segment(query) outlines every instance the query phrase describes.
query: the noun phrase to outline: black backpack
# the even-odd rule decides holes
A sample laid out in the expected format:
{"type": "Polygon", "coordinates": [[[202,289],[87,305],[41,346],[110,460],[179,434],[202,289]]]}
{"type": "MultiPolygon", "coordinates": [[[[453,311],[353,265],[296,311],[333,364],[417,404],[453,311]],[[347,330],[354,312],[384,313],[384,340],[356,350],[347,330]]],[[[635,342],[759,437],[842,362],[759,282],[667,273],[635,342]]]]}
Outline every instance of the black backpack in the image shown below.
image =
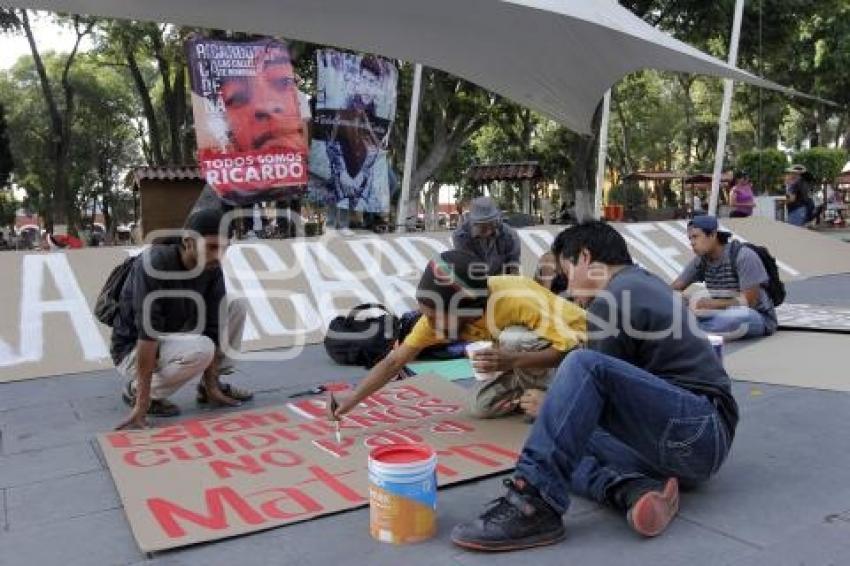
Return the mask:
{"type": "Polygon", "coordinates": [[[370,303],[355,306],[347,316],[337,316],[330,323],[324,342],[324,346],[329,356],[338,363],[344,365],[356,365],[371,368],[386,356],[391,350],[399,334],[400,320],[382,305],[370,303]],[[366,311],[374,309],[383,311],[383,315],[364,318],[357,316],[366,311]]]}
{"type": "MultiPolygon", "coordinates": [[[[730,259],[737,279],[737,261],[738,255],[742,247],[746,247],[754,251],[761,261],[767,273],[769,279],[767,283],[763,285],[767,295],[771,300],[774,306],[779,306],[785,301],[786,295],[786,290],[784,284],[780,278],[778,266],[776,260],[766,247],[757,245],[750,243],[742,243],[738,241],[731,242],[730,259]]],[[[699,276],[704,282],[706,261],[704,257],[700,265],[699,276]]]]}
{"type": "Polygon", "coordinates": [[[103,287],[97,297],[94,309],[94,315],[100,322],[108,326],[113,326],[115,318],[118,312],[121,292],[128,277],[138,256],[131,256],[126,259],[111,271],[103,287]]]}

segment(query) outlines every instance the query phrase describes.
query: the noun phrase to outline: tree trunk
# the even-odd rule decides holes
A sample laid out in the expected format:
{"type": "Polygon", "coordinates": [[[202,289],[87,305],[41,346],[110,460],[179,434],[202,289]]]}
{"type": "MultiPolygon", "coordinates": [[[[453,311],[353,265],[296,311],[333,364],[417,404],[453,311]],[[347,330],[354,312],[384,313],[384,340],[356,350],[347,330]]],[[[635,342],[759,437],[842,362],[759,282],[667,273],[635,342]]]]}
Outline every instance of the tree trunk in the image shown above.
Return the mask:
{"type": "Polygon", "coordinates": [[[126,60],[138,94],[142,102],[143,110],[148,126],[149,142],[150,154],[154,162],[150,165],[164,165],[165,161],[162,150],[162,141],[158,122],[153,104],[150,96],[150,92],[146,84],[134,52],[134,47],[126,39],[122,41],[122,46],[126,60]]]}
{"type": "Polygon", "coordinates": [[[573,165],[570,176],[576,198],[576,215],[579,222],[593,217],[593,195],[595,191],[595,164],[594,156],[597,143],[602,112],[602,102],[600,101],[595,111],[591,126],[592,134],[588,136],[576,135],[571,145],[571,152],[573,159],[573,165]]]}
{"type": "Polygon", "coordinates": [[[187,115],[187,88],[186,77],[187,71],[185,65],[178,63],[178,69],[175,74],[173,89],[174,110],[173,127],[177,137],[179,152],[179,164],[187,164],[192,151],[187,149],[183,133],[185,128],[187,115]]]}
{"type": "Polygon", "coordinates": [[[165,46],[161,35],[162,31],[158,28],[156,33],[151,33],[151,38],[154,54],[163,86],[162,99],[163,108],[166,116],[170,139],[170,149],[169,153],[172,164],[182,164],[182,146],[180,136],[180,126],[177,103],[175,99],[176,93],[172,87],[171,66],[169,61],[164,52],[165,46]]]}
{"type": "Polygon", "coordinates": [[[467,122],[464,126],[456,128],[446,136],[442,135],[435,139],[426,157],[419,162],[411,178],[411,200],[417,200],[425,183],[435,176],[452,155],[471,138],[474,133],[484,124],[484,118],[477,116],[467,122]]]}
{"type": "MultiPolygon", "coordinates": [[[[61,188],[65,186],[63,151],[61,140],[64,129],[62,116],[57,105],[43,61],[36,45],[34,36],[31,27],[27,10],[21,10],[20,20],[27,39],[39,79],[40,85],[49,116],[51,127],[50,156],[54,166],[53,178],[54,182],[53,190],[46,196],[52,199],[56,204],[60,204],[59,198],[64,204],[64,195],[61,188]]],[[[55,211],[63,214],[65,210],[64,206],[46,208],[45,221],[46,229],[52,232],[55,222],[55,211]]]]}
{"type": "Polygon", "coordinates": [[[684,105],[685,119],[685,169],[689,169],[692,161],[693,133],[693,126],[692,128],[694,110],[693,103],[691,96],[691,89],[695,78],[689,76],[679,75],[679,80],[683,90],[685,99],[684,105]]]}
{"type": "Polygon", "coordinates": [[[65,63],[61,79],[61,83],[64,100],[64,107],[61,111],[58,105],[32,31],[27,10],[21,10],[21,20],[39,78],[40,84],[50,118],[51,130],[50,153],[54,165],[53,178],[52,203],[46,220],[47,228],[52,231],[56,221],[68,223],[68,231],[73,235],[76,231],[75,222],[78,212],[69,193],[68,174],[68,166],[71,143],[71,127],[74,111],[74,90],[70,80],[70,71],[83,37],[91,32],[94,22],[89,22],[81,33],[79,26],[79,18],[74,16],[76,39],[74,46],[65,63]]]}

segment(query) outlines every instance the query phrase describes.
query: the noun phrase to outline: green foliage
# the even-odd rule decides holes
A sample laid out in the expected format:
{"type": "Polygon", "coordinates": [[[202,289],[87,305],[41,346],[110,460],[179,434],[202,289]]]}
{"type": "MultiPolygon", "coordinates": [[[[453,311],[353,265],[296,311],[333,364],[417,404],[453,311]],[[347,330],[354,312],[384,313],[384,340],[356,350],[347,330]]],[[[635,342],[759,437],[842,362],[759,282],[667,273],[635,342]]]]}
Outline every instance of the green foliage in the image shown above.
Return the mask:
{"type": "Polygon", "coordinates": [[[0,231],[14,224],[19,204],[14,198],[10,190],[0,190],[0,231]]]}
{"type": "Polygon", "coordinates": [[[627,181],[612,188],[608,193],[607,199],[609,204],[619,204],[630,210],[641,209],[646,207],[648,203],[648,197],[645,191],[640,187],[638,183],[631,181],[627,181]]]}
{"type": "Polygon", "coordinates": [[[8,131],[5,115],[6,115],[4,106],[0,102],[0,190],[6,189],[8,182],[14,167],[14,163],[10,147],[8,131]]]}
{"type": "Polygon", "coordinates": [[[736,169],[746,171],[749,175],[756,192],[763,191],[770,193],[782,192],[782,183],[784,172],[789,165],[785,154],[775,149],[765,149],[748,151],[740,155],[736,162],[736,169]]]}
{"type": "MultiPolygon", "coordinates": [[[[104,66],[92,55],[82,54],[71,71],[70,80],[75,91],[76,111],[71,127],[72,141],[67,172],[70,190],[69,203],[78,219],[84,206],[94,198],[115,191],[127,166],[140,160],[138,136],[134,123],[140,113],[130,86],[119,69],[112,66],[104,66]]],[[[51,164],[49,119],[45,111],[32,57],[23,57],[10,71],[0,74],[0,102],[5,104],[12,155],[15,161],[15,183],[26,191],[25,205],[43,215],[52,204],[50,190],[53,181],[51,164]]],[[[61,74],[65,61],[63,56],[52,53],[42,55],[48,75],[52,80],[61,74]]],[[[54,86],[59,82],[51,80],[54,86]]]]}
{"type": "Polygon", "coordinates": [[[817,184],[824,184],[833,183],[835,179],[841,172],[848,159],[848,151],[839,148],[833,149],[818,147],[799,152],[794,155],[794,162],[805,166],[817,184]]]}
{"type": "MultiPolygon", "coordinates": [[[[850,146],[850,0],[753,0],[745,5],[738,66],[793,88],[839,102],[840,108],[740,84],[736,86],[729,133],[727,163],[749,171],[758,190],[778,191],[787,160],[781,152],[771,149],[779,141],[791,148],[834,145],[841,139],[850,146]]],[[[138,22],[101,21],[95,35],[95,51],[76,60],[71,77],[78,97],[69,175],[75,205],[114,193],[125,167],[143,159],[151,163],[192,160],[194,145],[182,43],[187,34],[198,31],[226,37],[224,32],[138,22]],[[131,59],[138,72],[130,73],[131,59]]],[[[413,192],[431,182],[457,185],[460,195],[473,195],[464,173],[474,163],[529,160],[539,161],[547,179],[559,185],[563,199],[580,184],[574,176],[593,166],[578,136],[554,122],[457,77],[427,67],[424,71],[413,192]]],[[[721,98],[721,80],[646,70],[625,77],[614,87],[609,135],[609,167],[621,176],[635,170],[710,172],[714,157],[721,98]]],[[[26,188],[28,204],[42,209],[49,206],[52,187],[48,120],[32,61],[25,57],[16,68],[0,75],[0,102],[5,103],[16,167],[15,182],[26,188]]],[[[697,0],[620,0],[620,4],[679,39],[719,57],[726,58],[734,3],[697,0]]],[[[400,61],[398,112],[391,138],[390,159],[400,179],[414,66],[400,61]]],[[[294,41],[291,45],[302,89],[312,92],[317,45],[294,41]]],[[[828,179],[840,159],[816,152],[801,158],[820,179],[828,179]]],[[[611,197],[644,206],[647,198],[638,188],[616,187],[611,197]]],[[[58,78],[65,55],[44,56],[57,98],[61,96],[58,78]]],[[[0,8],[0,30],[14,31],[19,22],[14,10],[0,8]]],[[[0,185],[2,181],[2,144],[0,140],[0,185]]],[[[512,199],[509,186],[504,198],[512,199]]]]}

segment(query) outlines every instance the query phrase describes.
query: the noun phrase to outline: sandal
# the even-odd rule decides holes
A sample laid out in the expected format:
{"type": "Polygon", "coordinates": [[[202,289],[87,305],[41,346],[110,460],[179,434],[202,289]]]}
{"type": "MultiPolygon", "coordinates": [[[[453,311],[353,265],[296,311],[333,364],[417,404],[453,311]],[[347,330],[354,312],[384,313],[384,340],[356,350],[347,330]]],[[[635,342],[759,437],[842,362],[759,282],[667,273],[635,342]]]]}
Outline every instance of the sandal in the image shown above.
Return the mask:
{"type": "MultiPolygon", "coordinates": [[[[230,398],[240,402],[244,402],[252,400],[254,396],[253,392],[246,389],[242,389],[227,383],[220,383],[219,386],[221,391],[230,398]]],[[[206,388],[202,382],[197,387],[197,395],[196,400],[198,404],[207,404],[209,401],[206,388]]]]}
{"type": "MultiPolygon", "coordinates": [[[[152,399],[147,412],[148,416],[162,417],[166,418],[179,416],[181,412],[177,405],[165,399],[152,399]]],[[[125,404],[132,408],[136,403],[136,394],[132,382],[128,382],[126,387],[122,392],[122,399],[125,404]]]]}

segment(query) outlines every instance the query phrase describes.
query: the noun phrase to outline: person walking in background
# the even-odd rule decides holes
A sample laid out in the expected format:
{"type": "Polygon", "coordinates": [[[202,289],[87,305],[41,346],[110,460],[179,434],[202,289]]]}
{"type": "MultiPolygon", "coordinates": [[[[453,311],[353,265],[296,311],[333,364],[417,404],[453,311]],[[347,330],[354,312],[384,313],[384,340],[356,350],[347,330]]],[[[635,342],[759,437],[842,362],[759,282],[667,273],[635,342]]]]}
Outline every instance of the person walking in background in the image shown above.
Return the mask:
{"type": "Polygon", "coordinates": [[[755,206],[755,199],[751,182],[748,174],[744,171],[737,171],[733,177],[732,186],[730,193],[730,203],[732,210],[729,217],[736,218],[748,217],[753,214],[753,210],[755,206]]]}
{"type": "Polygon", "coordinates": [[[470,254],[488,265],[489,275],[518,275],[520,270],[521,243],[516,230],[504,223],[500,209],[490,197],[480,197],[473,200],[468,217],[452,234],[453,248],[470,254]]]}
{"type": "Polygon", "coordinates": [[[786,170],[785,178],[787,219],[787,223],[797,226],[804,226],[810,218],[814,208],[814,204],[811,198],[811,190],[806,178],[807,174],[807,169],[802,165],[796,164],[786,170]]]}

